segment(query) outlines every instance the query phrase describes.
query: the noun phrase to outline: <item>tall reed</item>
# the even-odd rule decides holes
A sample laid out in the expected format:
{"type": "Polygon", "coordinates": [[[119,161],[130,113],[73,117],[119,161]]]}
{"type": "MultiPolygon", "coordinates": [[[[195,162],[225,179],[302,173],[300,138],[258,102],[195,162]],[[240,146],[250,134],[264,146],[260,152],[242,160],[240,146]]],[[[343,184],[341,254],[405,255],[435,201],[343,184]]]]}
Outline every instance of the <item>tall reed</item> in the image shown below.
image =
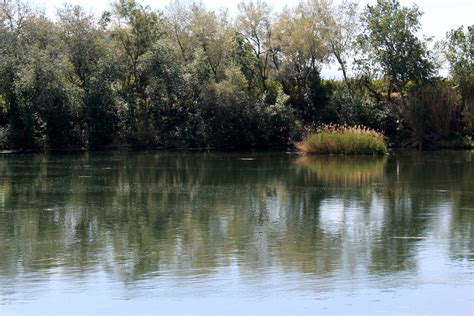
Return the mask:
{"type": "Polygon", "coordinates": [[[388,149],[386,144],[384,135],[379,132],[360,125],[354,126],[338,125],[331,124],[318,127],[315,131],[309,131],[303,141],[295,144],[299,151],[306,154],[326,154],[349,155],[384,155],[388,153],[388,149]]]}

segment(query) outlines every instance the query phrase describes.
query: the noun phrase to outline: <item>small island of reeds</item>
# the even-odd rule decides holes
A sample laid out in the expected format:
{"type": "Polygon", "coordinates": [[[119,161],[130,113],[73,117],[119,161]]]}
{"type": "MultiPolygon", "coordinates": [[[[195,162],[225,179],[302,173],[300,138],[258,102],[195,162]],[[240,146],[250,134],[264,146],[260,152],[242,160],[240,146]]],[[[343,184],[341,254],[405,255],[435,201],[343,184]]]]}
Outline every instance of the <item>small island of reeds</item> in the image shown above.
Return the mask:
{"type": "Polygon", "coordinates": [[[388,150],[383,133],[377,131],[363,126],[352,126],[330,124],[321,126],[315,130],[308,132],[302,141],[296,144],[297,149],[304,154],[323,154],[346,155],[386,155],[388,150]]]}

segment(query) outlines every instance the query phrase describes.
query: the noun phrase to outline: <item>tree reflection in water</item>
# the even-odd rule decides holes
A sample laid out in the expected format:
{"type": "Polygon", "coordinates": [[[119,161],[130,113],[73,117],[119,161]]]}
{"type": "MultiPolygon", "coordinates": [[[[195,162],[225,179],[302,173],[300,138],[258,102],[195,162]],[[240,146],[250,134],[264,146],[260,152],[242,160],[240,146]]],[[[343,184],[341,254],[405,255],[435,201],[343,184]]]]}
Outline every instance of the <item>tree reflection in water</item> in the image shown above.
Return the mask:
{"type": "Polygon", "coordinates": [[[112,153],[73,155],[31,155],[5,156],[0,161],[0,280],[3,293],[13,291],[12,282],[39,272],[39,280],[49,273],[61,273],[66,277],[78,279],[98,270],[125,282],[157,277],[164,274],[185,277],[216,274],[222,269],[233,266],[245,273],[256,276],[272,269],[307,274],[309,278],[325,278],[328,289],[337,286],[329,281],[337,274],[350,279],[417,270],[417,257],[425,239],[446,241],[450,261],[474,260],[473,212],[474,200],[474,173],[471,152],[448,152],[433,154],[401,154],[386,158],[308,157],[271,153],[254,154],[251,159],[242,159],[238,154],[200,153],[112,153]]]}

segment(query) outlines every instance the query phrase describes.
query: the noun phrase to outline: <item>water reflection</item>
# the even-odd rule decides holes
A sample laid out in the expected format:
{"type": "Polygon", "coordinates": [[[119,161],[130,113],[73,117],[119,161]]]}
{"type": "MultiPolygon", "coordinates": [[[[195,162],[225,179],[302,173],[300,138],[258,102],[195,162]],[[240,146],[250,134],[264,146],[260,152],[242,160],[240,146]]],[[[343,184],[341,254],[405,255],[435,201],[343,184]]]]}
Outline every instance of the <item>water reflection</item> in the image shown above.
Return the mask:
{"type": "Polygon", "coordinates": [[[474,170],[470,151],[432,155],[415,153],[382,158],[299,157],[285,154],[257,154],[246,160],[237,154],[129,153],[51,156],[39,155],[10,156],[0,159],[0,288],[5,298],[33,283],[44,282],[51,277],[79,280],[99,271],[125,283],[170,276],[182,283],[190,282],[202,276],[219,276],[223,269],[238,269],[237,279],[247,274],[252,276],[243,283],[260,278],[264,282],[267,271],[302,274],[325,289],[338,288],[342,282],[362,281],[391,273],[396,284],[396,273],[418,273],[420,261],[429,259],[422,250],[435,245],[447,253],[447,259],[454,265],[474,261],[474,170]]]}
{"type": "Polygon", "coordinates": [[[319,182],[329,185],[334,185],[353,186],[366,184],[370,184],[383,178],[385,165],[387,161],[387,157],[359,157],[337,156],[303,156],[296,160],[297,164],[301,166],[307,170],[307,177],[313,177],[319,182]]]}

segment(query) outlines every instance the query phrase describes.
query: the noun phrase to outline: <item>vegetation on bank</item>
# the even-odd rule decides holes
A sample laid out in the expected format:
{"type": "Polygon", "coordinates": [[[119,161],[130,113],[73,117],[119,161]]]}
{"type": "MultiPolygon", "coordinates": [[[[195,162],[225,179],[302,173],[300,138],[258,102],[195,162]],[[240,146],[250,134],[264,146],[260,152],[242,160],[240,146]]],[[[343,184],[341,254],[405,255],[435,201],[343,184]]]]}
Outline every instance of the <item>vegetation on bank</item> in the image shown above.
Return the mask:
{"type": "Polygon", "coordinates": [[[198,3],[171,2],[163,11],[154,11],[134,0],[119,0],[99,18],[86,14],[80,7],[65,5],[53,19],[21,2],[5,1],[0,4],[0,149],[44,149],[101,148],[114,146],[192,148],[233,148],[283,146],[302,140],[304,127],[326,124],[362,125],[383,132],[394,146],[424,147],[469,145],[474,129],[474,26],[452,30],[436,47],[436,54],[428,49],[427,41],[417,36],[421,14],[416,6],[404,7],[396,0],[378,0],[376,4],[360,8],[350,0],[333,3],[328,1],[304,0],[279,12],[273,12],[265,1],[248,1],[240,2],[236,16],[209,10],[198,3]],[[323,66],[336,63],[340,67],[343,80],[322,80],[320,74],[323,66]],[[432,56],[443,56],[450,66],[450,78],[439,78],[440,62],[432,56]]]}
{"type": "Polygon", "coordinates": [[[300,142],[295,145],[302,153],[309,154],[323,154],[346,155],[384,155],[388,153],[388,148],[385,142],[383,134],[365,127],[359,126],[352,127],[335,125],[326,125],[317,129],[316,133],[310,133],[300,142]]]}

